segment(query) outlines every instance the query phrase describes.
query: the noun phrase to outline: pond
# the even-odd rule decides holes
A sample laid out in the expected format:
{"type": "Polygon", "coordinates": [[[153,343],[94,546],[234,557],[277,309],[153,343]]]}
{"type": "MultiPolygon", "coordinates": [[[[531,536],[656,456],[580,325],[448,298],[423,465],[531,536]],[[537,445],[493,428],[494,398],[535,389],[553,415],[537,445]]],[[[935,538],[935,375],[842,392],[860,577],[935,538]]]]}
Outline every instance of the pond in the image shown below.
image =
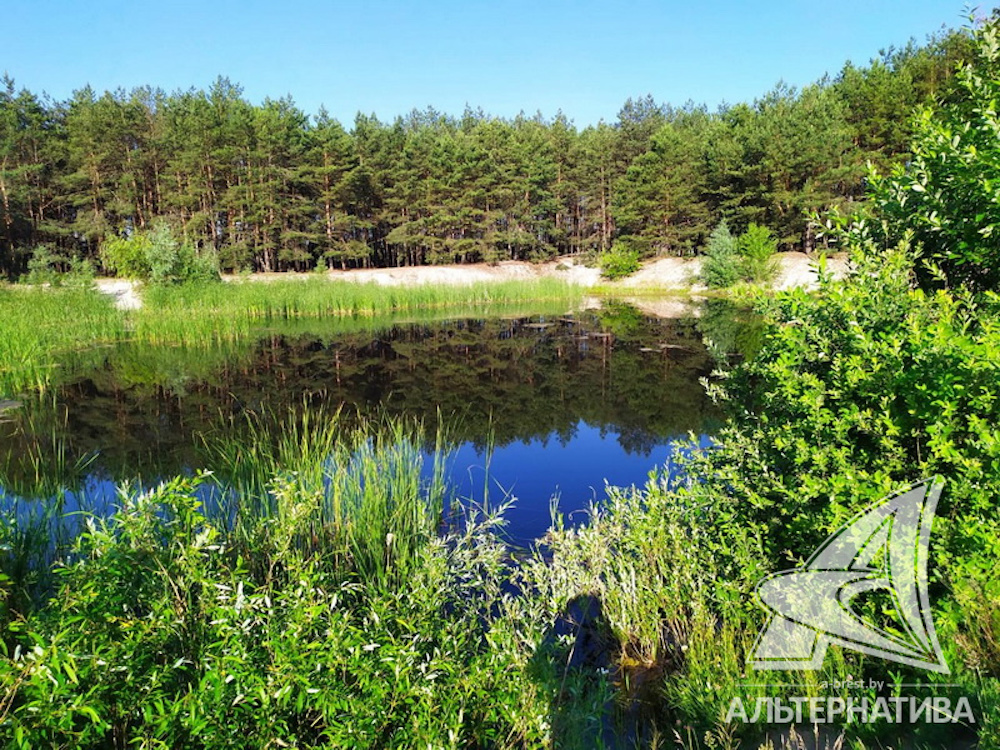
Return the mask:
{"type": "Polygon", "coordinates": [[[643,485],[651,470],[668,463],[675,446],[693,436],[704,445],[722,422],[700,382],[716,365],[702,338],[707,318],[658,319],[625,304],[606,304],[602,310],[573,314],[478,320],[469,318],[345,331],[335,325],[312,324],[307,331],[262,330],[254,341],[202,349],[123,344],[90,353],[85,364],[65,374],[60,385],[46,395],[0,415],[0,498],[23,505],[54,498],[65,508],[113,508],[118,483],[140,477],[143,483],[205,468],[204,437],[243,414],[287,414],[304,405],[357,414],[414,417],[432,425],[442,421],[453,444],[448,477],[458,496],[474,503],[513,503],[506,516],[510,541],[522,545],[542,535],[549,526],[553,505],[575,523],[593,501],[603,498],[605,485],[643,485]]]}

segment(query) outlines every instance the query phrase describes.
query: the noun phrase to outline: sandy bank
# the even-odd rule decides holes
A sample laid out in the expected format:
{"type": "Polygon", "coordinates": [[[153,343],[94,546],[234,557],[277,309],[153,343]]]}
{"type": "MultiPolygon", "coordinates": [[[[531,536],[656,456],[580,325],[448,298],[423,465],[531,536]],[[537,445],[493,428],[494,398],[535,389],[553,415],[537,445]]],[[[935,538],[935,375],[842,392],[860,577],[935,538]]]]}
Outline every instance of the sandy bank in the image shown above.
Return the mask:
{"type": "MultiPolygon", "coordinates": [[[[697,277],[701,268],[701,258],[684,258],[668,257],[645,262],[640,270],[628,278],[612,283],[601,278],[599,269],[586,266],[572,258],[564,258],[538,264],[516,261],[507,261],[492,265],[483,263],[473,264],[429,266],[331,271],[326,276],[331,279],[393,286],[423,284],[470,284],[482,282],[555,278],[586,287],[599,285],[620,288],[645,288],[701,290],[697,277]]],[[[779,289],[816,286],[815,259],[803,253],[787,252],[777,254],[779,273],[773,286],[779,289]]],[[[255,274],[245,278],[256,280],[299,278],[314,278],[316,274],[255,274]]],[[[837,276],[846,272],[846,259],[836,256],[828,259],[828,266],[837,276]]],[[[237,276],[227,276],[226,281],[242,278],[237,276]]]]}
{"type": "MultiPolygon", "coordinates": [[[[508,261],[495,264],[471,264],[332,271],[324,275],[328,279],[360,283],[374,283],[386,286],[406,286],[424,284],[447,284],[462,285],[503,281],[554,278],[589,288],[599,285],[623,290],[701,291],[705,288],[696,281],[701,268],[701,258],[670,258],[647,261],[639,271],[627,278],[613,283],[601,278],[599,269],[586,266],[572,258],[564,258],[539,264],[516,261],[508,261]]],[[[803,253],[787,252],[777,254],[779,272],[773,286],[778,289],[798,287],[813,288],[816,284],[815,260],[803,253]]],[[[116,305],[122,309],[134,309],[142,305],[134,282],[117,279],[99,279],[96,284],[100,290],[115,297],[116,305]]],[[[318,278],[316,273],[274,273],[243,276],[223,276],[226,282],[248,280],[262,282],[281,280],[318,278]]],[[[828,259],[828,269],[839,277],[846,272],[847,263],[845,258],[837,256],[828,259]]]]}

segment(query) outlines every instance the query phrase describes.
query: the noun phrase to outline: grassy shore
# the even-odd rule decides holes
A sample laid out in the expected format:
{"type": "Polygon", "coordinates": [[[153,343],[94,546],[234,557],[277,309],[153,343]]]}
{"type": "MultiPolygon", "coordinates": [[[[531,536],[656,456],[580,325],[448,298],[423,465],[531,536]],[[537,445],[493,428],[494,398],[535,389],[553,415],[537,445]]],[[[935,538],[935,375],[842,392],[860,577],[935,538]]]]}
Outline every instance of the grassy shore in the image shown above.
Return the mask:
{"type": "Polygon", "coordinates": [[[90,289],[72,288],[52,289],[8,286],[0,289],[0,399],[17,395],[26,391],[43,390],[52,379],[56,368],[70,368],[81,350],[122,339],[127,334],[123,313],[115,309],[110,299],[90,289]]]}
{"type": "Polygon", "coordinates": [[[579,306],[583,293],[575,286],[548,279],[455,286],[386,287],[312,279],[301,281],[164,286],[145,289],[142,309],[118,311],[107,296],[87,288],[30,288],[11,286],[0,289],[0,399],[46,389],[58,373],[95,359],[95,347],[124,340],[196,347],[251,339],[276,326],[290,329],[304,321],[330,321],[331,332],[384,325],[399,319],[424,320],[446,317],[481,317],[565,312],[579,306]]]}
{"type": "Polygon", "coordinates": [[[149,288],[144,295],[144,306],[134,314],[134,333],[143,340],[185,343],[247,337],[255,329],[276,321],[311,319],[358,320],[384,319],[390,316],[424,315],[445,312],[458,317],[484,317],[520,313],[539,306],[567,311],[579,304],[583,294],[577,287],[554,280],[516,281],[467,285],[427,285],[396,287],[311,279],[303,281],[238,282],[226,284],[149,288]]]}

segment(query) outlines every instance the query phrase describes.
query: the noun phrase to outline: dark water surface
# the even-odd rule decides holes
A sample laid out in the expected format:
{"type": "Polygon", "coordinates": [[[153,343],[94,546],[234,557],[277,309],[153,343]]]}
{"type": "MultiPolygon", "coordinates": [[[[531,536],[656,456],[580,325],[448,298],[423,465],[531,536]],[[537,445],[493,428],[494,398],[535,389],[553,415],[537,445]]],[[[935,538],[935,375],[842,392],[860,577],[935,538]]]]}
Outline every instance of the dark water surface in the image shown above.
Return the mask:
{"type": "Polygon", "coordinates": [[[50,395],[0,416],[0,494],[9,501],[61,496],[68,507],[112,507],[117,483],[137,476],[148,482],[204,467],[203,438],[235,415],[263,412],[279,414],[303,405],[345,409],[345,413],[405,415],[436,424],[440,415],[458,446],[451,463],[451,480],[461,496],[496,503],[512,497],[508,533],[520,543],[542,535],[549,524],[551,499],[574,521],[591,502],[603,497],[605,482],[617,485],[643,484],[651,470],[667,462],[675,443],[693,433],[704,442],[720,424],[699,380],[715,367],[704,344],[698,319],[652,319],[625,305],[570,316],[436,322],[345,333],[318,325],[307,333],[270,331],[257,341],[205,350],[128,345],[106,348],[84,371],[76,372],[50,395]]]}

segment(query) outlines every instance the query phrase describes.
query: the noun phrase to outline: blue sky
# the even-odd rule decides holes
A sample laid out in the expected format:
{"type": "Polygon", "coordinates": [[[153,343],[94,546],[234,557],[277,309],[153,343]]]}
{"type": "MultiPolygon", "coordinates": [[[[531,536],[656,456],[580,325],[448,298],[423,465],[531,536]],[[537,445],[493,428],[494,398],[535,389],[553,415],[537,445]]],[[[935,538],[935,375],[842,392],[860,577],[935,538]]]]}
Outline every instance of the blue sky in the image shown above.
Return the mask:
{"type": "Polygon", "coordinates": [[[459,115],[467,103],[503,117],[538,111],[550,116],[561,110],[579,126],[613,120],[625,99],[650,93],[659,101],[681,104],[690,99],[714,107],[720,103],[753,100],[782,79],[795,86],[811,83],[827,71],[835,75],[847,58],[864,64],[882,48],[963,23],[963,4],[945,0],[751,0],[704,3],[662,0],[658,2],[471,0],[427,3],[375,0],[370,2],[227,0],[150,3],[66,0],[6,0],[0,64],[21,86],[62,99],[87,83],[100,90],[149,84],[167,89],[207,87],[220,73],[241,84],[251,102],[290,94],[304,111],[315,114],[321,104],[347,125],[359,110],[387,119],[426,106],[459,115]]]}

